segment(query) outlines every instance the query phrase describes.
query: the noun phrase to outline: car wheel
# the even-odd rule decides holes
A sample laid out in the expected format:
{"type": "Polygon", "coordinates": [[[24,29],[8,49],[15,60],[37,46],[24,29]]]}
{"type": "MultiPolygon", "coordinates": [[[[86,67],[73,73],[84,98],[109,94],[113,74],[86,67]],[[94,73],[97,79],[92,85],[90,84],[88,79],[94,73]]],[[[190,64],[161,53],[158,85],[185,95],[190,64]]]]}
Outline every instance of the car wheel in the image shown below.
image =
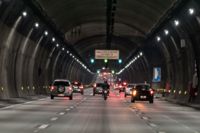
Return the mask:
{"type": "Polygon", "coordinates": [[[124,97],[127,97],[126,93],[125,95],[124,93],[124,97]]]}
{"type": "Polygon", "coordinates": [[[84,93],[82,90],[81,94],[83,95],[84,93]]]}
{"type": "Polygon", "coordinates": [[[73,100],[73,96],[72,94],[69,98],[69,100],[73,100]]]}
{"type": "Polygon", "coordinates": [[[52,95],[49,97],[52,99],[54,99],[54,96],[52,95]]]}
{"type": "Polygon", "coordinates": [[[119,90],[119,93],[121,93],[121,90],[119,90]]]}
{"type": "Polygon", "coordinates": [[[131,102],[134,103],[135,101],[135,100],[132,96],[131,98],[131,102]]]}
{"type": "Polygon", "coordinates": [[[95,96],[95,92],[93,92],[93,96],[95,96]]]}

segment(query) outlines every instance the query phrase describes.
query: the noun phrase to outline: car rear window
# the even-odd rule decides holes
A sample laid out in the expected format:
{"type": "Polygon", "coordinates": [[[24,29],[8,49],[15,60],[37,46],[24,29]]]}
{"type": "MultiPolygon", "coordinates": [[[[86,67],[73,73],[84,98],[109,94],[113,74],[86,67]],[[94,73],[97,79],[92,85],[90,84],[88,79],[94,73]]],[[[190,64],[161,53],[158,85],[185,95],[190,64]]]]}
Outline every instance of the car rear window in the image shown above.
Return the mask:
{"type": "Polygon", "coordinates": [[[128,85],[129,88],[136,86],[134,85],[128,85]]]}
{"type": "Polygon", "coordinates": [[[63,81],[56,81],[56,83],[55,81],[53,85],[58,86],[69,86],[70,85],[69,82],[63,81]]]}
{"type": "Polygon", "coordinates": [[[150,88],[150,86],[146,85],[137,85],[136,88],[138,90],[149,90],[150,88]]]}
{"type": "Polygon", "coordinates": [[[102,87],[104,85],[102,84],[97,84],[97,87],[102,87]]]}

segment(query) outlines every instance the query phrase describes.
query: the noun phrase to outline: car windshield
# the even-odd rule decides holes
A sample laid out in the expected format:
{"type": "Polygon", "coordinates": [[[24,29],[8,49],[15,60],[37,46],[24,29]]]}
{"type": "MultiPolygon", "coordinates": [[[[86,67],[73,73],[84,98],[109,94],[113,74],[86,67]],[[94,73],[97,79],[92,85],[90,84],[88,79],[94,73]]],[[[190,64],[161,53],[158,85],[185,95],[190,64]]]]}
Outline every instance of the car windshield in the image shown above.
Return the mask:
{"type": "Polygon", "coordinates": [[[69,86],[69,82],[65,81],[55,81],[53,85],[58,86],[69,86]]]}
{"type": "Polygon", "coordinates": [[[150,86],[148,85],[137,85],[136,88],[138,90],[149,90],[150,88],[150,86]]]}

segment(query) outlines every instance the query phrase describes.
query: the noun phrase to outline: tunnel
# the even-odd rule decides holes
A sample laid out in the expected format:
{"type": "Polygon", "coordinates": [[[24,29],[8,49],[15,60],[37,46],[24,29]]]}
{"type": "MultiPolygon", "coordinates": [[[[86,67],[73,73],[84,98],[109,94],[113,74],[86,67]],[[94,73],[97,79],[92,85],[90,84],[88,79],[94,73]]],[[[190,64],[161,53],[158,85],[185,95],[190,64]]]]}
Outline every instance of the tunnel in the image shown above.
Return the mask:
{"type": "MultiPolygon", "coordinates": [[[[157,0],[153,1],[145,0],[85,0],[61,0],[57,1],[49,0],[0,0],[0,92],[0,99],[6,99],[14,97],[26,97],[34,95],[48,94],[50,85],[54,79],[61,78],[69,79],[70,81],[77,80],[87,85],[93,84],[97,75],[97,70],[107,67],[115,71],[115,76],[131,83],[137,83],[146,82],[150,83],[157,88],[161,88],[165,90],[167,98],[182,101],[187,101],[189,94],[188,86],[193,81],[193,77],[196,75],[199,82],[200,56],[200,4],[199,0],[175,0],[161,1],[157,0]],[[122,62],[120,65],[117,60],[109,60],[106,65],[103,60],[95,60],[93,64],[90,59],[95,58],[95,49],[119,50],[122,62]],[[153,72],[154,68],[161,68],[161,76],[160,82],[153,82],[153,72]]],[[[196,86],[196,102],[200,104],[199,85],[196,86]]]]}

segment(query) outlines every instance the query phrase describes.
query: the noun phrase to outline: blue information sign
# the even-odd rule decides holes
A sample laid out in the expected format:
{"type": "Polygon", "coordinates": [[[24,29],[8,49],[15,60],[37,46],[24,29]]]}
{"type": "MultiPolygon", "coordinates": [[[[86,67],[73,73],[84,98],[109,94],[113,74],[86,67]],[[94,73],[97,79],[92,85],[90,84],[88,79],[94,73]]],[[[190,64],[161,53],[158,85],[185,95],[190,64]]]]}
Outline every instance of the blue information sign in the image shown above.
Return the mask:
{"type": "Polygon", "coordinates": [[[159,67],[154,67],[153,70],[153,78],[152,82],[160,82],[161,80],[161,68],[159,67]]]}

